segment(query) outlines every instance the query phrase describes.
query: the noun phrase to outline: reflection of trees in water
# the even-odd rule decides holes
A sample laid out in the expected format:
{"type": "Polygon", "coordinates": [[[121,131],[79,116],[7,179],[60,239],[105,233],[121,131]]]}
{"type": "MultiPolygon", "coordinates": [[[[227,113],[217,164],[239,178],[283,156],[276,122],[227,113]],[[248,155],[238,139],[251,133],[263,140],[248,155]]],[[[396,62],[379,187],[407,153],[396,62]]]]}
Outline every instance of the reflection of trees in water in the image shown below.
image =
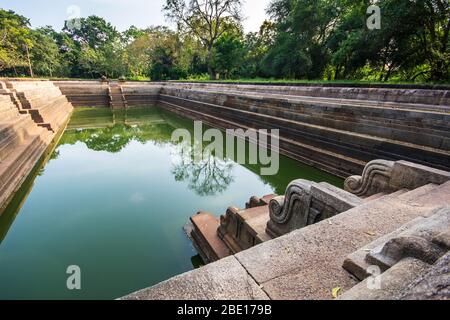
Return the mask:
{"type": "Polygon", "coordinates": [[[78,142],[84,142],[88,148],[95,151],[105,151],[111,153],[117,153],[121,151],[132,141],[137,141],[143,144],[152,141],[158,144],[167,144],[170,140],[170,134],[171,128],[167,128],[165,124],[159,125],[131,125],[117,124],[113,126],[93,129],[80,129],[67,131],[62,138],[60,143],[61,145],[68,144],[72,145],[78,142]]]}
{"type": "MultiPolygon", "coordinates": [[[[158,146],[174,145],[171,139],[174,130],[180,128],[186,128],[193,134],[193,122],[159,109],[134,109],[123,113],[112,114],[105,111],[91,110],[82,110],[74,115],[70,129],[66,131],[60,141],[60,145],[68,144],[73,145],[79,142],[84,143],[90,150],[117,153],[121,151],[133,140],[144,144],[150,141],[158,146]],[[118,118],[122,118],[123,122],[118,122],[118,118]],[[92,129],[91,125],[96,127],[92,129]]],[[[205,154],[200,161],[196,161],[191,148],[189,153],[183,153],[183,149],[176,145],[174,148],[172,173],[178,182],[186,181],[189,188],[201,196],[212,196],[224,192],[234,180],[232,173],[234,163],[211,154],[205,154]]],[[[58,151],[56,149],[55,158],[58,151]]]]}
{"type": "Polygon", "coordinates": [[[133,136],[129,134],[123,134],[125,133],[118,134],[114,134],[110,128],[106,128],[100,132],[93,134],[87,139],[84,141],[87,147],[92,150],[99,151],[106,151],[111,153],[115,153],[119,152],[128,145],[128,143],[132,140],[133,136]]]}
{"type": "MultiPolygon", "coordinates": [[[[131,125],[118,124],[109,127],[90,129],[82,129],[70,130],[65,133],[61,140],[60,145],[68,144],[73,145],[78,142],[83,142],[90,150],[99,151],[105,151],[111,153],[117,153],[121,151],[132,141],[136,141],[144,144],[151,141],[156,145],[163,146],[168,144],[172,145],[171,136],[174,128],[167,124],[155,124],[131,125]]],[[[174,149],[178,151],[173,154],[174,166],[172,172],[178,182],[187,181],[189,189],[194,190],[199,196],[212,196],[218,194],[223,193],[234,180],[232,174],[233,162],[219,158],[211,154],[205,154],[201,161],[194,161],[194,157],[192,153],[183,153],[182,149],[177,146],[174,149]]]]}
{"type": "Polygon", "coordinates": [[[234,180],[233,171],[234,163],[227,160],[221,159],[210,153],[205,152],[201,160],[196,160],[191,148],[177,146],[172,154],[173,167],[172,172],[177,182],[181,182],[184,181],[188,183],[188,187],[200,196],[213,196],[224,192],[234,180]]]}

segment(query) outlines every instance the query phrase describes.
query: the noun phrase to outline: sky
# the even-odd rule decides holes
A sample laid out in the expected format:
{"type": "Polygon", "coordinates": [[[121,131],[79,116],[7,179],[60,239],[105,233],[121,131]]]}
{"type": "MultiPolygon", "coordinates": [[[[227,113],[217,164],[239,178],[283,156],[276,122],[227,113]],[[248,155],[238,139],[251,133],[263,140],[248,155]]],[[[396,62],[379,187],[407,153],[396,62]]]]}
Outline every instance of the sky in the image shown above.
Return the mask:
{"type": "MultiPolygon", "coordinates": [[[[77,17],[86,17],[94,14],[102,17],[113,24],[119,31],[123,31],[134,25],[139,28],[144,28],[153,25],[171,25],[166,20],[162,11],[162,7],[166,0],[38,0],[0,0],[0,8],[8,10],[12,10],[30,19],[32,27],[37,27],[49,25],[53,26],[57,30],[61,30],[66,19],[77,17]]],[[[271,0],[244,0],[243,12],[245,17],[244,26],[246,32],[251,32],[258,31],[261,24],[266,18],[265,9],[271,0]]]]}

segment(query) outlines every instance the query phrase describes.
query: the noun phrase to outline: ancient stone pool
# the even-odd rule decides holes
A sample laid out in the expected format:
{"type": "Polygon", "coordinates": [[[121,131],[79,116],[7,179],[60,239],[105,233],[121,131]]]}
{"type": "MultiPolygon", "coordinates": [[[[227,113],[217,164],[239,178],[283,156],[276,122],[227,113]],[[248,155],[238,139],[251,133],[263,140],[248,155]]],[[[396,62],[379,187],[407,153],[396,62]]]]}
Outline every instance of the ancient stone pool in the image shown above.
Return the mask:
{"type": "Polygon", "coordinates": [[[222,214],[231,203],[242,208],[252,195],[282,194],[293,179],[302,178],[315,181],[326,181],[342,187],[342,180],[333,176],[282,156],[279,175],[268,177],[260,176],[258,166],[243,166],[229,160],[213,157],[200,164],[176,162],[178,149],[171,141],[171,134],[177,128],[193,129],[193,122],[158,108],[146,108],[113,112],[109,109],[79,109],[74,112],[70,123],[51,157],[42,162],[19,191],[10,205],[0,217],[0,299],[114,299],[195,268],[198,264],[197,255],[183,231],[183,226],[194,213],[201,210],[222,214]],[[66,286],[67,266],[78,265],[82,273],[82,291],[69,291],[66,286]]]}

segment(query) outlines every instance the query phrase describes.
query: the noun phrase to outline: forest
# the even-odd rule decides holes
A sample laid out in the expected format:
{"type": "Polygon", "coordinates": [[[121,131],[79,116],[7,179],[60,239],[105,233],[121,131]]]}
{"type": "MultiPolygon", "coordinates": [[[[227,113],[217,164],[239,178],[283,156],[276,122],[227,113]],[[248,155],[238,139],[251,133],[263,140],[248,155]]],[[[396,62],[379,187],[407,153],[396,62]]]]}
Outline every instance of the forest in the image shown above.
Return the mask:
{"type": "Polygon", "coordinates": [[[378,0],[375,5],[380,9],[380,28],[368,28],[367,22],[372,1],[366,0],[272,0],[267,9],[267,19],[261,26],[259,32],[244,33],[243,19],[252,13],[242,11],[242,0],[167,0],[162,10],[167,20],[174,27],[156,26],[140,29],[133,26],[121,33],[110,23],[101,17],[93,16],[65,21],[63,30],[55,30],[49,26],[31,28],[29,19],[12,11],[0,9],[0,76],[15,77],[70,78],[96,79],[101,78],[162,81],[167,80],[281,79],[371,81],[388,82],[392,81],[450,83],[450,10],[448,0],[378,0]]]}

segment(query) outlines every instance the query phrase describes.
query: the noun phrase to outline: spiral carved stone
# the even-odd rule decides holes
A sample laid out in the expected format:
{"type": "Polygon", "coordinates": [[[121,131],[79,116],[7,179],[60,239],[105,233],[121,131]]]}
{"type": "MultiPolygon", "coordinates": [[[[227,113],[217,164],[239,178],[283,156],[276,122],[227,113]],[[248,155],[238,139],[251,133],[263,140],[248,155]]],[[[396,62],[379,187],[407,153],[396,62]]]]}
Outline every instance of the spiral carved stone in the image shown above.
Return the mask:
{"type": "Polygon", "coordinates": [[[269,205],[270,215],[271,221],[277,224],[285,224],[289,223],[295,213],[302,210],[309,205],[307,200],[309,196],[311,187],[311,182],[304,180],[296,180],[289,185],[287,189],[285,197],[277,197],[272,200],[269,205]]]}
{"type": "Polygon", "coordinates": [[[391,176],[393,168],[394,168],[395,162],[391,161],[381,160],[375,160],[369,163],[368,163],[363,172],[362,176],[352,176],[346,179],[345,184],[345,190],[360,197],[369,196],[382,191],[375,185],[381,181],[388,183],[391,176]]]}

